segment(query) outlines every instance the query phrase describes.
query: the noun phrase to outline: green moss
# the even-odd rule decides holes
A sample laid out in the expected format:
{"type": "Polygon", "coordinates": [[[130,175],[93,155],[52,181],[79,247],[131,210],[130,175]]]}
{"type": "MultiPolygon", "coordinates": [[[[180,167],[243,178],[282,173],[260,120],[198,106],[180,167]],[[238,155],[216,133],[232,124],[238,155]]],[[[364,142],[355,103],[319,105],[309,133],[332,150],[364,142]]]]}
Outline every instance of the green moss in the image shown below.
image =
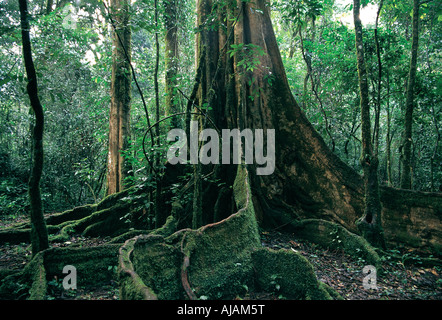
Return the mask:
{"type": "Polygon", "coordinates": [[[78,207],[56,214],[49,216],[46,220],[47,225],[58,225],[64,222],[72,220],[77,220],[85,217],[90,215],[91,214],[96,211],[98,205],[92,204],[82,206],[78,207]]]}
{"type": "Polygon", "coordinates": [[[111,239],[110,243],[116,243],[114,244],[120,243],[122,244],[128,240],[140,235],[146,235],[151,233],[153,231],[149,230],[132,230],[125,232],[122,234],[111,239]]]}
{"type": "Polygon", "coordinates": [[[147,234],[156,235],[160,235],[164,237],[171,235],[172,233],[176,231],[177,225],[178,222],[174,216],[169,216],[166,221],[164,225],[160,228],[152,230],[132,230],[125,232],[122,234],[113,238],[111,241],[113,243],[123,243],[126,241],[139,235],[149,235],[147,234]]]}
{"type": "Polygon", "coordinates": [[[107,196],[97,204],[97,211],[101,211],[105,209],[108,209],[114,206],[118,203],[125,202],[125,201],[134,203],[140,200],[142,201],[144,199],[143,196],[146,192],[146,187],[142,186],[133,186],[117,193],[112,194],[107,196]]]}
{"type": "Polygon", "coordinates": [[[120,276],[120,287],[119,292],[120,300],[155,300],[157,299],[155,294],[145,286],[140,277],[136,274],[132,277],[127,274],[120,276]],[[145,292],[150,292],[146,295],[151,298],[146,298],[145,292]]]}
{"type": "Polygon", "coordinates": [[[43,254],[37,254],[27,266],[27,271],[30,275],[30,279],[32,284],[29,293],[29,300],[43,300],[45,299],[47,287],[46,272],[44,264],[44,259],[43,254]]]}
{"type": "MultiPolygon", "coordinates": [[[[196,298],[204,297],[211,299],[231,299],[238,295],[243,295],[247,289],[253,289],[256,282],[262,290],[272,291],[276,288],[274,281],[279,281],[280,293],[289,298],[304,299],[329,299],[340,296],[330,288],[320,283],[316,278],[311,264],[303,256],[283,250],[277,252],[261,248],[258,230],[246,168],[239,166],[233,189],[238,212],[219,222],[207,225],[195,230],[186,229],[165,237],[151,234],[137,237],[127,241],[120,255],[120,270],[129,269],[133,271],[132,278],[139,276],[139,282],[156,293],[159,299],[182,299],[187,297],[182,282],[188,283],[196,298]],[[189,266],[183,264],[188,258],[189,266]]],[[[127,279],[123,279],[121,292],[125,293],[124,298],[143,296],[133,279],[129,285],[127,279]]]]}
{"type": "Polygon", "coordinates": [[[303,256],[292,251],[286,250],[280,250],[276,251],[268,248],[261,248],[253,252],[252,256],[254,269],[256,270],[256,281],[258,285],[258,289],[268,292],[274,292],[280,294],[286,298],[290,299],[323,300],[328,300],[333,299],[325,288],[320,284],[315,275],[313,267],[303,256]]]}
{"type": "MultiPolygon", "coordinates": [[[[169,216],[164,226],[160,228],[143,235],[139,235],[127,241],[120,251],[120,295],[121,299],[176,299],[183,298],[183,291],[180,280],[180,271],[182,260],[182,255],[180,250],[173,245],[168,243],[175,241],[166,241],[163,236],[170,235],[176,228],[177,221],[173,216],[169,216]]],[[[120,239],[130,236],[133,232],[132,231],[123,235],[120,239]]]]}
{"type": "Polygon", "coordinates": [[[119,253],[119,263],[118,267],[120,288],[119,292],[121,300],[156,300],[157,298],[156,294],[154,293],[152,289],[146,286],[140,276],[135,271],[132,263],[130,257],[134,249],[134,243],[138,240],[140,236],[139,236],[125,242],[125,244],[120,248],[119,253]]]}
{"type": "Polygon", "coordinates": [[[173,245],[167,244],[161,236],[155,236],[150,235],[146,236],[140,236],[134,244],[133,257],[132,261],[135,270],[145,284],[157,294],[159,299],[171,300],[172,299],[184,299],[184,293],[180,275],[183,256],[179,248],[173,245]]]}
{"type": "Polygon", "coordinates": [[[244,291],[245,285],[250,288],[253,284],[253,271],[251,261],[251,251],[260,245],[253,210],[246,210],[228,218],[222,223],[205,229],[198,232],[189,233],[186,247],[190,254],[189,281],[194,289],[197,296],[206,296],[213,299],[228,298],[232,298],[244,291]]]}
{"type": "Polygon", "coordinates": [[[120,246],[117,244],[110,245],[103,245],[94,247],[80,248],[73,248],[69,247],[61,248],[52,248],[44,251],[44,258],[45,267],[48,279],[53,279],[56,275],[58,279],[66,276],[61,272],[66,265],[71,265],[75,267],[77,271],[77,285],[89,285],[109,282],[114,276],[114,269],[118,264],[118,250],[120,246]]]}
{"type": "Polygon", "coordinates": [[[0,299],[20,299],[39,300],[43,300],[46,295],[47,283],[46,272],[44,264],[44,256],[43,251],[36,254],[28,264],[24,268],[24,269],[18,272],[10,273],[4,278],[0,277],[0,299]]]}
{"type": "Polygon", "coordinates": [[[334,249],[342,249],[349,254],[364,259],[366,262],[375,266],[380,270],[381,266],[381,261],[379,256],[372,246],[362,237],[351,232],[338,224],[328,221],[317,219],[306,219],[292,223],[294,234],[298,237],[320,245],[323,247],[334,249]]]}
{"type": "Polygon", "coordinates": [[[127,222],[123,217],[133,214],[137,211],[137,207],[133,208],[131,202],[121,202],[123,203],[118,203],[111,207],[98,211],[78,220],[68,221],[60,224],[59,227],[61,228],[58,234],[50,239],[54,242],[59,241],[64,241],[69,239],[71,235],[82,233],[83,235],[92,237],[99,236],[112,236],[117,235],[129,230],[133,226],[127,222]]]}
{"type": "Polygon", "coordinates": [[[7,298],[15,297],[18,291],[23,296],[23,288],[30,288],[26,298],[33,300],[42,300],[46,298],[47,292],[47,282],[55,278],[62,279],[67,275],[63,273],[63,268],[68,265],[75,266],[77,273],[77,285],[82,286],[106,284],[115,277],[115,268],[118,262],[118,253],[119,245],[102,245],[102,246],[83,248],[52,248],[39,252],[25,267],[23,271],[14,275],[10,275],[1,283],[0,290],[0,296],[7,298]]]}
{"type": "Polygon", "coordinates": [[[160,228],[156,229],[151,232],[152,235],[160,235],[164,237],[166,237],[172,234],[176,231],[178,223],[177,219],[172,215],[170,215],[166,220],[165,224],[160,228]]]}
{"type": "Polygon", "coordinates": [[[344,300],[344,299],[338,292],[328,285],[327,284],[320,281],[318,283],[321,291],[324,290],[329,294],[330,298],[331,298],[334,300],[344,300]]]}
{"type": "MultiPolygon", "coordinates": [[[[251,261],[251,251],[260,246],[259,234],[252,202],[250,200],[250,190],[246,170],[240,167],[234,189],[235,197],[239,211],[219,223],[204,226],[196,230],[184,230],[171,235],[165,238],[158,235],[152,235],[136,237],[133,249],[132,259],[134,271],[139,275],[143,282],[157,294],[159,299],[179,299],[186,298],[181,277],[181,272],[185,255],[189,258],[188,279],[191,288],[197,297],[205,296],[213,299],[228,298],[233,298],[238,294],[244,293],[245,287],[253,287],[253,265],[251,261]]],[[[166,234],[173,230],[169,225],[173,226],[174,218],[169,219],[162,231],[168,230],[166,234]]]]}
{"type": "Polygon", "coordinates": [[[251,192],[246,169],[239,165],[234,185],[234,195],[239,211],[221,222],[206,226],[188,233],[186,240],[185,254],[190,257],[189,282],[194,289],[197,297],[206,296],[213,299],[232,298],[238,294],[243,293],[245,287],[253,286],[253,272],[251,260],[251,251],[260,246],[260,242],[255,213],[251,199],[251,192]]]}

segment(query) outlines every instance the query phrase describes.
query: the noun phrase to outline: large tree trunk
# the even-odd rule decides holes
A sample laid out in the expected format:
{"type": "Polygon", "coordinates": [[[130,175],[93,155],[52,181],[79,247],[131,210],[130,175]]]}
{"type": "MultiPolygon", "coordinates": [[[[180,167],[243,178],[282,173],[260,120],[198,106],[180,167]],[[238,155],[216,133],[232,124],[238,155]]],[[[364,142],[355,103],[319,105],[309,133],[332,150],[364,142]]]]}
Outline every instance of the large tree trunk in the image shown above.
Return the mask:
{"type": "Polygon", "coordinates": [[[109,125],[109,139],[108,162],[107,187],[107,194],[112,194],[120,191],[124,189],[124,180],[130,170],[130,163],[125,159],[124,152],[128,150],[130,137],[130,111],[131,89],[131,72],[130,65],[131,43],[131,34],[129,22],[129,4],[127,0],[112,0],[111,5],[111,13],[114,22],[113,45],[113,55],[111,89],[111,99],[109,125]]]}
{"type": "Polygon", "coordinates": [[[40,184],[43,168],[43,144],[44,116],[43,109],[38,96],[37,77],[32,57],[31,44],[29,33],[30,29],[28,10],[26,0],[19,0],[20,9],[22,37],[23,53],[25,65],[28,81],[27,90],[35,117],[35,126],[33,127],[32,138],[33,143],[32,147],[33,153],[33,159],[29,183],[29,193],[30,205],[32,254],[34,255],[40,251],[49,247],[47,230],[43,214],[43,208],[40,190],[40,184]]]}
{"type": "MultiPolygon", "coordinates": [[[[334,249],[338,248],[356,254],[370,264],[378,266],[380,257],[363,238],[345,230],[358,231],[354,221],[364,213],[364,186],[362,178],[332,153],[301,111],[290,91],[273,30],[266,1],[258,0],[253,3],[234,1],[221,8],[217,1],[200,0],[198,4],[199,29],[198,38],[199,63],[196,84],[189,105],[209,106],[208,113],[218,129],[274,129],[276,134],[276,153],[275,173],[268,175],[257,175],[258,165],[252,164],[216,165],[212,177],[217,183],[203,181],[196,191],[205,195],[196,204],[203,215],[196,225],[205,224],[197,229],[190,229],[191,223],[185,216],[192,216],[192,200],[185,209],[181,204],[180,194],[187,193],[195,183],[192,179],[179,193],[171,206],[171,215],[162,228],[151,231],[124,224],[128,211],[134,216],[143,214],[146,190],[135,187],[107,197],[100,203],[79,208],[54,216],[48,222],[51,230],[58,232],[63,240],[73,232],[96,236],[106,230],[106,235],[117,235],[134,227],[138,229],[113,239],[117,244],[126,241],[119,251],[119,277],[121,298],[168,299],[208,297],[214,299],[225,298],[230,299],[243,294],[247,288],[264,291],[270,289],[275,278],[280,279],[280,293],[290,299],[329,299],[336,294],[316,279],[311,264],[299,254],[290,250],[273,251],[261,247],[257,224],[290,225],[297,236],[334,249]],[[244,70],[242,66],[250,52],[257,54],[260,64],[253,63],[253,70],[244,70]],[[343,241],[333,247],[336,235],[343,241]],[[217,20],[228,23],[225,28],[217,20]],[[76,222],[63,222],[67,218],[76,222]]],[[[440,251],[440,215],[442,204],[442,195],[382,188],[382,199],[388,218],[388,235],[395,240],[409,239],[410,224],[414,226],[412,241],[418,246],[427,246],[440,251]]],[[[33,271],[36,279],[46,281],[39,271],[45,271],[43,256],[43,267],[33,271]]],[[[174,167],[170,164],[164,176],[174,178],[174,167]]],[[[213,170],[210,165],[199,166],[202,174],[213,170]]],[[[11,237],[11,232],[0,232],[0,240],[11,237]]],[[[12,231],[21,237],[29,231],[17,229],[12,231]]],[[[204,116],[199,119],[204,126],[210,125],[204,116]]]]}
{"type": "Polygon", "coordinates": [[[403,170],[400,183],[401,188],[406,189],[412,189],[411,172],[411,158],[412,136],[412,128],[414,104],[414,92],[417,64],[418,43],[419,31],[419,12],[420,0],[414,0],[412,26],[413,24],[412,33],[412,40],[411,57],[407,87],[406,97],[405,116],[403,140],[402,148],[403,148],[401,160],[402,159],[403,170]]]}
{"type": "MultiPolygon", "coordinates": [[[[219,128],[275,129],[275,170],[272,175],[255,175],[256,165],[249,165],[254,201],[258,218],[264,223],[279,224],[287,223],[297,217],[321,218],[325,217],[341,224],[350,230],[356,231],[355,221],[363,212],[363,186],[361,176],[344,163],[330,151],[323,140],[306,118],[291,93],[269,15],[269,8],[265,0],[258,0],[252,4],[237,0],[235,8],[220,9],[217,13],[219,18],[229,15],[227,30],[215,27],[203,29],[199,35],[199,49],[205,48],[205,67],[201,82],[201,91],[214,92],[212,96],[207,95],[211,114],[219,128]],[[247,71],[237,64],[247,56],[247,51],[260,47],[264,53],[256,57],[261,61],[252,71],[247,71]],[[232,44],[242,46],[244,52],[237,52],[232,56],[228,53],[232,44]]],[[[199,26],[211,24],[205,20],[212,8],[212,1],[200,1],[198,9],[199,15],[199,26]]],[[[230,173],[226,167],[224,174],[230,173]]]]}

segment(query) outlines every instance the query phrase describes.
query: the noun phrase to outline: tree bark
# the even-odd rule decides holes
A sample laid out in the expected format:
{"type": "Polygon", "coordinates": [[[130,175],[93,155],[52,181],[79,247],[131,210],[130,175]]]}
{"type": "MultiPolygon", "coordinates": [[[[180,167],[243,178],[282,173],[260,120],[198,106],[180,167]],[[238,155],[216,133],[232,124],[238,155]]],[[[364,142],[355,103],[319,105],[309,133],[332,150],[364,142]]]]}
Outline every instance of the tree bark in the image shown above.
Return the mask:
{"type": "Polygon", "coordinates": [[[390,85],[389,72],[387,71],[386,79],[387,89],[387,96],[386,109],[387,117],[386,148],[386,154],[387,176],[387,180],[388,186],[392,186],[392,171],[391,150],[391,119],[390,102],[389,104],[390,98],[390,85]]]}
{"type": "Polygon", "coordinates": [[[375,155],[378,156],[379,152],[379,140],[380,124],[381,102],[382,78],[382,64],[380,50],[380,45],[378,33],[378,26],[380,14],[383,6],[383,0],[381,0],[377,12],[374,33],[376,48],[376,52],[378,67],[378,75],[377,86],[375,112],[376,110],[375,117],[374,129],[373,142],[375,147],[374,150],[375,155]]]}
{"type": "MultiPolygon", "coordinates": [[[[178,38],[177,40],[178,31],[177,22],[178,0],[166,0],[164,3],[164,22],[166,31],[165,40],[165,67],[166,71],[165,82],[165,88],[166,96],[165,107],[166,115],[171,115],[179,112],[178,105],[176,101],[176,92],[178,65],[179,52],[178,49],[178,38]]],[[[174,129],[178,127],[179,122],[177,117],[172,117],[170,127],[174,129]]]]}
{"type": "Polygon", "coordinates": [[[361,140],[362,144],[360,162],[363,169],[363,175],[365,194],[365,203],[364,216],[358,221],[358,225],[366,239],[373,245],[380,247],[385,247],[381,222],[381,205],[379,192],[378,169],[379,162],[376,154],[373,150],[371,135],[370,112],[369,99],[368,76],[366,71],[362,30],[362,24],[360,18],[360,0],[354,0],[353,12],[355,29],[355,41],[356,47],[358,72],[360,95],[361,121],[361,129],[362,133],[361,140]]]}
{"type": "Polygon", "coordinates": [[[128,175],[131,168],[130,162],[125,159],[124,152],[128,150],[130,141],[130,111],[131,89],[131,71],[130,67],[131,47],[131,32],[129,22],[129,4],[127,0],[112,0],[111,5],[111,13],[115,25],[115,29],[113,33],[113,54],[111,89],[111,99],[109,125],[109,143],[108,162],[107,185],[107,194],[112,194],[123,190],[125,186],[125,179],[128,175]]]}
{"type": "Polygon", "coordinates": [[[414,91],[417,66],[418,43],[419,31],[419,12],[420,0],[413,0],[413,7],[412,30],[412,40],[411,57],[407,87],[406,98],[405,120],[404,125],[404,131],[402,148],[403,152],[401,159],[402,159],[403,170],[401,176],[400,187],[404,189],[412,189],[411,166],[411,158],[412,136],[412,128],[414,104],[414,91]]]}
{"type": "Polygon", "coordinates": [[[50,14],[52,12],[53,0],[47,0],[46,13],[46,14],[50,14]]]}
{"type": "MultiPolygon", "coordinates": [[[[325,218],[339,223],[350,230],[358,232],[355,222],[363,213],[363,193],[361,176],[334,155],[303,113],[291,93],[272,25],[267,0],[258,0],[252,4],[237,0],[228,6],[218,8],[218,12],[212,12],[213,2],[209,0],[200,0],[198,6],[200,32],[198,36],[198,51],[205,50],[205,64],[202,72],[200,90],[210,96],[207,101],[211,108],[210,113],[219,129],[275,129],[275,172],[270,175],[256,175],[256,164],[247,165],[250,175],[257,218],[264,224],[279,226],[298,218],[325,218]],[[239,63],[244,57],[241,52],[231,55],[232,44],[248,47],[253,46],[261,48],[264,53],[258,57],[260,64],[252,71],[246,71],[239,63]],[[228,21],[225,29],[210,23],[214,16],[228,21]]],[[[228,182],[232,170],[225,166],[221,166],[221,173],[217,176],[228,182]]]]}
{"type": "Polygon", "coordinates": [[[30,37],[29,33],[30,29],[28,9],[26,0],[19,0],[21,23],[23,54],[28,81],[27,90],[35,117],[35,126],[33,127],[32,138],[33,143],[32,147],[33,153],[33,159],[29,183],[30,214],[31,218],[31,231],[32,253],[33,255],[49,247],[48,236],[47,230],[43,214],[43,208],[40,190],[40,184],[43,168],[43,143],[44,121],[44,113],[38,95],[37,77],[32,57],[32,53],[30,37]]]}
{"type": "MultiPolygon", "coordinates": [[[[160,118],[160,107],[159,86],[158,77],[159,69],[160,49],[158,31],[159,31],[158,16],[158,0],[154,0],[154,10],[155,36],[155,56],[154,79],[155,105],[155,119],[157,124],[155,127],[156,143],[159,148],[160,142],[160,128],[159,124],[160,118]]],[[[163,210],[162,202],[161,177],[157,174],[156,178],[155,201],[155,227],[158,228],[164,224],[166,217],[164,217],[163,210]]],[[[158,155],[155,155],[155,165],[158,169],[160,164],[160,159],[158,155]]]]}

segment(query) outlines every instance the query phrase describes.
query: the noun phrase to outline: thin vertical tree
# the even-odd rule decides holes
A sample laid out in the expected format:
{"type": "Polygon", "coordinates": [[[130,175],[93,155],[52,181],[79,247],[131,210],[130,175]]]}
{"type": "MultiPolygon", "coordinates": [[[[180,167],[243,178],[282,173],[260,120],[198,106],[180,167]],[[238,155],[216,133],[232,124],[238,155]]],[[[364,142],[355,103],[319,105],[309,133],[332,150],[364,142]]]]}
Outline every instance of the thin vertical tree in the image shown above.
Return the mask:
{"type": "Polygon", "coordinates": [[[129,149],[130,139],[130,113],[131,91],[131,68],[130,64],[131,54],[131,31],[129,23],[130,16],[129,11],[129,0],[111,0],[111,14],[115,25],[112,42],[113,43],[112,62],[111,97],[109,124],[109,138],[108,161],[107,186],[107,194],[112,194],[123,190],[125,185],[125,179],[129,174],[131,167],[130,162],[125,159],[124,153],[129,149]]]}
{"type": "MultiPolygon", "coordinates": [[[[165,90],[166,94],[165,109],[166,115],[176,114],[179,111],[177,107],[176,98],[177,73],[178,71],[178,27],[178,0],[164,0],[164,15],[165,37],[165,67],[166,71],[165,80],[165,90]]],[[[178,125],[178,117],[173,117],[171,120],[171,127],[175,129],[178,125]]]]}
{"type": "Polygon", "coordinates": [[[403,133],[402,154],[401,156],[403,171],[401,176],[400,187],[404,189],[412,189],[411,168],[411,158],[412,136],[413,111],[414,109],[414,93],[416,78],[418,46],[419,30],[419,14],[420,0],[414,0],[413,3],[412,32],[412,38],[411,57],[408,80],[407,87],[405,107],[404,134],[403,133]]]}
{"type": "Polygon", "coordinates": [[[377,87],[375,109],[375,118],[373,139],[374,147],[374,151],[377,157],[379,153],[379,139],[380,125],[381,103],[382,77],[382,70],[381,51],[379,38],[378,31],[379,19],[380,15],[383,5],[383,0],[381,0],[378,7],[375,24],[374,35],[375,40],[377,61],[378,69],[378,74],[377,87]]]}
{"type": "Polygon", "coordinates": [[[32,131],[32,165],[29,183],[29,189],[31,229],[32,254],[34,255],[39,252],[49,247],[48,235],[43,213],[43,207],[40,188],[40,182],[43,170],[43,143],[44,121],[44,114],[42,106],[40,102],[38,94],[37,77],[32,57],[32,51],[30,37],[29,33],[30,29],[28,8],[26,0],[19,0],[23,54],[26,72],[28,81],[27,90],[30,99],[31,107],[35,116],[35,124],[32,131]]]}
{"type": "MultiPolygon", "coordinates": [[[[159,65],[160,55],[159,32],[159,26],[158,15],[159,11],[158,4],[158,0],[154,0],[154,12],[155,34],[155,56],[154,79],[155,105],[155,119],[156,123],[155,128],[156,142],[159,148],[160,144],[160,128],[159,124],[160,118],[160,108],[159,85],[159,65]]],[[[155,227],[159,227],[164,224],[165,220],[163,219],[161,201],[161,197],[162,193],[161,188],[161,177],[157,175],[156,177],[155,200],[155,227]]],[[[160,159],[157,154],[155,160],[155,164],[158,168],[160,164],[160,159]]]]}
{"type": "Polygon", "coordinates": [[[364,52],[364,46],[362,30],[362,23],[360,17],[360,0],[354,0],[353,13],[354,17],[355,37],[360,97],[361,121],[361,129],[362,133],[361,140],[362,145],[361,152],[360,163],[363,169],[363,177],[365,196],[364,216],[358,222],[358,226],[366,239],[374,246],[385,247],[383,236],[381,220],[381,210],[382,208],[380,200],[378,174],[378,167],[379,163],[377,155],[373,149],[371,133],[369,94],[368,78],[365,61],[364,52]]]}

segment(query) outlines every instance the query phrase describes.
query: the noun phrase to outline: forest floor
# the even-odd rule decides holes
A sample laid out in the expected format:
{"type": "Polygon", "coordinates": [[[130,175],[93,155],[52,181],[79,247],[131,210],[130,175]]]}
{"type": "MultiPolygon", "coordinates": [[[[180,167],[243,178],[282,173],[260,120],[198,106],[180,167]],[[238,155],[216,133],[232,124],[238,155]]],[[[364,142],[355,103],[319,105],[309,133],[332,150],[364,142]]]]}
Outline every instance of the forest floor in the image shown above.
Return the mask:
{"type": "MultiPolygon", "coordinates": [[[[339,250],[328,250],[306,241],[301,241],[291,234],[274,231],[270,232],[262,232],[261,237],[262,245],[276,250],[285,249],[296,251],[308,259],[313,265],[318,279],[333,288],[346,300],[442,300],[442,268],[438,266],[432,267],[420,266],[419,256],[411,252],[400,252],[396,250],[387,251],[382,257],[383,272],[377,275],[377,289],[365,289],[363,285],[364,274],[363,269],[366,264],[362,259],[356,259],[339,250]],[[401,258],[412,255],[416,256],[413,265],[404,265],[401,258]]],[[[53,279],[48,282],[49,286],[49,299],[88,300],[118,300],[118,283],[114,281],[99,287],[78,288],[73,291],[64,291],[57,279],[53,279]]],[[[31,259],[31,248],[29,244],[12,245],[4,244],[0,246],[0,268],[19,270],[31,259]]],[[[85,238],[80,236],[63,243],[55,243],[51,246],[96,246],[107,242],[111,238],[85,238]]],[[[266,293],[250,292],[240,299],[267,300],[284,299],[275,289],[275,293],[266,293]]],[[[0,228],[8,225],[0,221],[0,228]]]]}

